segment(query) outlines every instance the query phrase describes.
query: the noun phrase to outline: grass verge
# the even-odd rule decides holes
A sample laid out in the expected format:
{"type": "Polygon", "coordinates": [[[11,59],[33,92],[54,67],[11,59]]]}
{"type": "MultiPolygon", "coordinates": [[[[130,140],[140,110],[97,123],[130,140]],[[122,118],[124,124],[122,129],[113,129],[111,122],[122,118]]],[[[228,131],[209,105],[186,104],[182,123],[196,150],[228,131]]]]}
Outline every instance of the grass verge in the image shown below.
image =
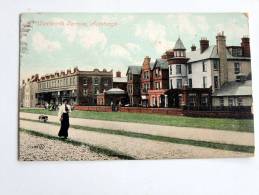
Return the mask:
{"type": "MultiPolygon", "coordinates": [[[[125,136],[129,137],[145,139],[157,141],[173,143],[178,144],[182,144],[194,146],[205,147],[215,149],[225,150],[238,152],[253,153],[254,153],[255,146],[245,146],[241,145],[229,144],[213,142],[196,140],[189,139],[185,139],[155,135],[125,131],[119,130],[114,130],[98,128],[88,127],[76,125],[70,125],[70,127],[77,129],[95,132],[102,133],[117,135],[125,136]]],[[[21,119],[24,120],[35,122],[39,122],[40,121],[29,119],[21,119]]],[[[48,122],[49,124],[58,125],[59,125],[59,123],[53,122],[48,122]]]]}
{"type": "Polygon", "coordinates": [[[92,152],[104,154],[108,156],[117,157],[121,159],[129,160],[133,160],[136,159],[132,157],[121,153],[116,151],[111,150],[103,147],[91,145],[91,144],[86,143],[74,140],[67,139],[69,140],[61,139],[59,138],[54,136],[42,133],[31,130],[21,128],[19,129],[22,133],[23,132],[36,136],[43,137],[48,139],[61,141],[67,143],[67,144],[71,144],[75,146],[85,146],[89,147],[89,148],[92,152]]]}
{"type": "MultiPolygon", "coordinates": [[[[249,132],[254,132],[254,125],[252,119],[240,119],[218,118],[191,117],[181,116],[173,116],[154,114],[137,113],[115,112],[102,112],[88,111],[84,111],[74,110],[69,116],[76,118],[80,118],[100,120],[114,121],[129,122],[150,124],[163,125],[183,127],[206,128],[213,129],[228,130],[232,131],[249,132]]],[[[22,112],[42,114],[51,115],[57,115],[57,111],[52,111],[41,109],[31,109],[21,108],[20,111],[22,112]]]]}

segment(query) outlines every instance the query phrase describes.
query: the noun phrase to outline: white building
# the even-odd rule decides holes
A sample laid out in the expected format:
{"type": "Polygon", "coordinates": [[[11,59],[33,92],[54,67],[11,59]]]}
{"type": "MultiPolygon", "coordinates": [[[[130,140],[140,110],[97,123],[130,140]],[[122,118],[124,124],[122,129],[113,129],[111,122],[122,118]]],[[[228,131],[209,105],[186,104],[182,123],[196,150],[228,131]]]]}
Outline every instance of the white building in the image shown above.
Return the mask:
{"type": "Polygon", "coordinates": [[[22,96],[23,94],[23,99],[22,97],[23,103],[23,107],[35,107],[38,102],[37,97],[36,99],[36,94],[38,91],[38,85],[37,81],[38,79],[38,75],[34,75],[36,76],[32,76],[32,78],[27,80],[27,81],[24,85],[24,90],[22,96]]]}
{"type": "Polygon", "coordinates": [[[239,82],[241,77],[244,80],[248,79],[251,74],[250,45],[248,37],[243,37],[240,46],[226,46],[226,38],[223,33],[219,33],[216,37],[216,45],[209,45],[209,41],[205,38],[200,39],[200,48],[198,49],[193,45],[190,52],[185,53],[185,48],[180,38],[177,41],[173,50],[166,51],[167,53],[169,64],[169,89],[181,88],[185,85],[187,85],[191,88],[212,88],[213,96],[212,102],[214,106],[222,105],[226,106],[230,105],[239,106],[252,106],[252,95],[250,90],[241,90],[243,93],[236,93],[232,103],[232,99],[228,97],[231,95],[232,90],[230,90],[229,85],[233,87],[235,86],[239,88],[246,88],[252,82],[239,82]],[[222,98],[225,93],[224,99],[224,105],[222,98]],[[220,98],[221,103],[218,102],[220,98]],[[229,99],[229,101],[225,100],[225,99],[229,99]]]}
{"type": "Polygon", "coordinates": [[[169,89],[180,88],[187,84],[187,68],[186,63],[188,59],[186,57],[186,50],[180,38],[179,37],[172,51],[167,51],[167,56],[168,54],[169,58],[167,59],[169,63],[169,89]],[[170,58],[170,55],[171,53],[172,58],[170,58]]]}
{"type": "MultiPolygon", "coordinates": [[[[197,88],[205,88],[212,87],[213,92],[220,89],[223,84],[228,82],[235,81],[239,75],[250,75],[251,71],[250,50],[248,54],[244,52],[245,49],[240,46],[226,46],[226,37],[222,34],[218,34],[216,38],[218,43],[215,45],[209,46],[209,41],[205,39],[200,40],[200,49],[196,50],[195,47],[192,47],[192,51],[187,52],[187,58],[189,58],[187,65],[188,83],[190,87],[197,88]],[[233,52],[233,48],[238,51],[240,52],[233,52]]],[[[243,37],[241,45],[247,44],[249,47],[249,38],[243,37]]]]}

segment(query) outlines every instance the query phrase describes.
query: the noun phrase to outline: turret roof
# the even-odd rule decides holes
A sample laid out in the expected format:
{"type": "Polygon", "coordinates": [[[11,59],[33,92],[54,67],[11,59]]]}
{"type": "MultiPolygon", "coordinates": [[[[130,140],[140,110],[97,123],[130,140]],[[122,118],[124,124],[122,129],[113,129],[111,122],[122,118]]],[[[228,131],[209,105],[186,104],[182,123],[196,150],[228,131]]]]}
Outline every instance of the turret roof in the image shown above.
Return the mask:
{"type": "Polygon", "coordinates": [[[186,49],[183,44],[183,43],[179,37],[175,44],[174,49],[175,50],[185,50],[186,49]]]}

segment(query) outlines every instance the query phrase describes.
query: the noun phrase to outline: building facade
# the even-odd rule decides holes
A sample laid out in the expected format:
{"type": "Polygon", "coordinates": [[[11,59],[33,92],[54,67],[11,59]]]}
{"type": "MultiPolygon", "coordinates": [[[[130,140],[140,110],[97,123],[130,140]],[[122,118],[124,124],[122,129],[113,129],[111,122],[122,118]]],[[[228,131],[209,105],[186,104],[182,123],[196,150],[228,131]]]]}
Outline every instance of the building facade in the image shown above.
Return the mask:
{"type": "Polygon", "coordinates": [[[154,107],[167,107],[167,97],[166,92],[168,89],[168,81],[169,77],[168,68],[168,63],[166,59],[162,57],[161,59],[156,59],[156,60],[153,67],[152,66],[153,80],[153,89],[149,89],[148,92],[149,102],[149,106],[154,107]]]}
{"type": "Polygon", "coordinates": [[[34,75],[32,77],[27,79],[27,82],[23,82],[22,91],[21,90],[22,100],[22,106],[25,107],[34,107],[38,104],[38,100],[37,99],[36,94],[38,90],[38,83],[37,83],[39,79],[38,74],[34,75]]]}
{"type": "Polygon", "coordinates": [[[154,63],[151,62],[151,58],[147,56],[144,59],[141,70],[141,105],[144,107],[148,107],[150,105],[149,102],[149,96],[148,91],[153,89],[153,69],[154,63]]]}
{"type": "Polygon", "coordinates": [[[129,98],[129,102],[130,106],[139,106],[141,102],[141,66],[129,66],[127,70],[126,77],[127,75],[127,90],[129,98]]]}
{"type": "Polygon", "coordinates": [[[65,72],[66,71],[57,72],[54,74],[46,75],[41,77],[38,82],[38,89],[37,96],[39,104],[43,105],[47,102],[51,104],[55,104],[57,105],[62,103],[63,99],[68,99],[70,104],[75,105],[97,105],[97,95],[105,90],[108,90],[112,88],[112,78],[113,74],[112,71],[94,69],[93,71],[81,71],[77,68],[74,68],[73,72],[69,69],[65,72]]]}
{"type": "Polygon", "coordinates": [[[117,76],[113,77],[113,83],[112,87],[114,88],[118,88],[123,90],[126,91],[127,91],[127,77],[123,77],[122,78],[121,73],[122,72],[118,71],[117,70],[116,75],[117,76]]]}
{"type": "Polygon", "coordinates": [[[113,74],[112,70],[110,71],[106,71],[108,70],[104,69],[101,71],[97,69],[92,70],[94,71],[79,71],[78,95],[78,104],[81,105],[97,105],[97,95],[112,88],[113,74]]]}
{"type": "Polygon", "coordinates": [[[175,89],[175,88],[179,89],[183,88],[183,86],[187,84],[187,64],[188,58],[186,58],[186,50],[180,38],[177,39],[179,40],[177,40],[173,50],[170,50],[166,52],[168,64],[169,64],[169,89],[175,89]]]}
{"type": "MultiPolygon", "coordinates": [[[[249,74],[251,78],[250,46],[249,37],[242,37],[240,46],[226,46],[226,37],[223,32],[216,35],[216,45],[210,46],[209,41],[205,38],[200,39],[200,48],[197,50],[195,45],[191,45],[191,52],[186,52],[186,48],[180,38],[176,41],[174,48],[168,51],[153,63],[151,62],[149,57],[145,57],[144,61],[141,68],[141,81],[140,85],[141,89],[141,105],[145,107],[149,106],[154,107],[199,107],[203,107],[209,109],[213,106],[217,107],[219,104],[219,96],[214,94],[226,94],[222,91],[226,90],[228,85],[241,81],[239,85],[244,85],[244,81],[249,79],[249,74]]],[[[246,96],[242,93],[242,97],[235,96],[233,105],[230,97],[230,105],[242,106],[246,106],[251,103],[252,96],[249,91],[246,96]],[[240,103],[242,98],[244,103],[240,103]],[[239,103],[236,102],[238,99],[239,103]]],[[[228,106],[225,101],[224,105],[228,106]]]]}
{"type": "Polygon", "coordinates": [[[213,105],[216,107],[221,107],[219,108],[227,107],[230,109],[233,107],[251,107],[252,105],[252,84],[251,80],[246,80],[242,81],[233,81],[226,84],[222,86],[221,90],[216,91],[213,95],[213,105]]]}
{"type": "Polygon", "coordinates": [[[212,87],[213,92],[218,90],[226,83],[230,82],[235,81],[238,76],[243,75],[250,75],[251,71],[250,47],[249,38],[245,37],[242,38],[241,46],[226,46],[226,38],[224,33],[219,33],[216,37],[216,45],[209,46],[209,41],[203,38],[200,42],[200,49],[198,50],[195,49],[187,53],[187,58],[189,58],[187,65],[187,72],[188,82],[190,81],[192,88],[212,87]]]}

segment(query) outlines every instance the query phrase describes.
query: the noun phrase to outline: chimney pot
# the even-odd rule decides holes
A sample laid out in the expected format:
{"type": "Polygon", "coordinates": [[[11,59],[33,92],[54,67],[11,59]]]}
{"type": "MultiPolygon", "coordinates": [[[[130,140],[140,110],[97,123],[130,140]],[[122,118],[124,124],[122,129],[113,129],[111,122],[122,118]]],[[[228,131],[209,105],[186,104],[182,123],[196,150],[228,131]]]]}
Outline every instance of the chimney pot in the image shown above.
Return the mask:
{"type": "Polygon", "coordinates": [[[120,77],[119,78],[121,77],[121,72],[119,71],[116,72],[116,77],[120,77]]]}
{"type": "Polygon", "coordinates": [[[193,44],[191,47],[191,51],[196,51],[196,46],[193,44]]]}
{"type": "Polygon", "coordinates": [[[209,39],[208,41],[206,37],[202,37],[200,41],[200,50],[202,54],[209,46],[209,39]]]}

